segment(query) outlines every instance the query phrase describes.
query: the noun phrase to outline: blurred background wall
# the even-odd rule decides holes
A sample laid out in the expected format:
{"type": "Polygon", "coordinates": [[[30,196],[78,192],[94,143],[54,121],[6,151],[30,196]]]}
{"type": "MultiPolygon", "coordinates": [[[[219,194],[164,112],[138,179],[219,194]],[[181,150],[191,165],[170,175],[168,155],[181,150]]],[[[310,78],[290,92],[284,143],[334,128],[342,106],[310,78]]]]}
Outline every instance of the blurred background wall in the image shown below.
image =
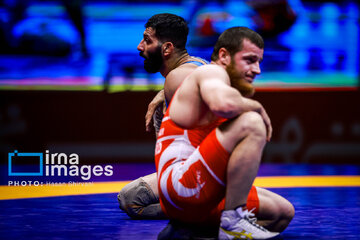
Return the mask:
{"type": "Polygon", "coordinates": [[[265,38],[265,51],[261,74],[255,82],[257,91],[255,98],[265,106],[272,120],[274,129],[273,139],[266,147],[263,161],[274,163],[360,163],[359,28],[359,3],[355,1],[325,1],[275,0],[240,1],[228,0],[208,1],[176,0],[172,1],[62,0],[57,1],[33,0],[1,0],[0,6],[0,162],[6,164],[8,153],[17,150],[21,152],[59,152],[79,154],[82,163],[153,161],[154,133],[145,133],[144,118],[148,103],[162,87],[164,80],[160,74],[147,74],[143,69],[143,61],[136,48],[142,37],[146,20],[156,13],[168,12],[182,16],[189,22],[190,32],[187,48],[189,53],[209,60],[214,43],[221,32],[232,26],[247,26],[259,32],[265,38]]]}

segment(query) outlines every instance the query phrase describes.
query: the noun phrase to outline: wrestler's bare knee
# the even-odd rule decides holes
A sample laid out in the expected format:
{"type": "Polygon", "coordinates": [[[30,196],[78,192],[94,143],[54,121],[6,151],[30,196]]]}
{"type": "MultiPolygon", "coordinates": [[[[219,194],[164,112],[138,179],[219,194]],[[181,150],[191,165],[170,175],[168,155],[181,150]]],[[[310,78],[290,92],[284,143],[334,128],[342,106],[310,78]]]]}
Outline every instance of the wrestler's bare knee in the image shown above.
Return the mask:
{"type": "Polygon", "coordinates": [[[284,231],[289,224],[293,218],[295,214],[295,210],[292,204],[285,199],[284,200],[284,201],[278,203],[278,210],[276,214],[274,215],[274,219],[272,224],[268,224],[270,225],[269,228],[270,230],[280,232],[284,231]]]}
{"type": "Polygon", "coordinates": [[[278,231],[283,231],[289,224],[293,218],[295,214],[295,209],[294,207],[289,201],[285,200],[286,201],[282,203],[281,210],[282,213],[280,217],[278,227],[278,231]]]}
{"type": "Polygon", "coordinates": [[[295,214],[295,210],[292,204],[287,200],[279,195],[275,193],[262,188],[257,188],[259,200],[260,200],[260,206],[258,218],[262,223],[261,225],[265,226],[268,230],[273,231],[282,232],[289,224],[293,218],[295,214]]]}
{"type": "Polygon", "coordinates": [[[290,202],[285,199],[282,199],[282,201],[277,202],[277,210],[274,214],[274,220],[272,224],[270,224],[271,228],[269,228],[273,231],[277,231],[280,232],[284,231],[289,224],[293,218],[295,213],[295,210],[293,206],[290,202]]]}
{"type": "Polygon", "coordinates": [[[252,137],[261,144],[265,144],[266,140],[266,129],[262,116],[256,112],[250,111],[244,113],[233,119],[226,122],[219,127],[217,132],[217,136],[219,140],[224,146],[226,149],[231,151],[233,147],[235,147],[237,143],[246,137],[250,136],[252,137]]]}

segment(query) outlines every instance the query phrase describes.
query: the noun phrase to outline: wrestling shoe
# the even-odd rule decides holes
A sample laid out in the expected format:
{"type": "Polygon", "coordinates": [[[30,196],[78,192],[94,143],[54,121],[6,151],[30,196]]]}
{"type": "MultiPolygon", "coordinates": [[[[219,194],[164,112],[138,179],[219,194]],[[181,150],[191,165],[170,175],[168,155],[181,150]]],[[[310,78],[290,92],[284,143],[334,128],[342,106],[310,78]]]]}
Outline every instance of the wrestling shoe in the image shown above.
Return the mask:
{"type": "Polygon", "coordinates": [[[235,210],[231,210],[223,211],[221,217],[221,222],[219,232],[219,240],[236,239],[250,239],[254,240],[259,239],[275,239],[280,234],[276,232],[271,232],[256,223],[256,219],[252,211],[244,210],[239,208],[235,210]]]}

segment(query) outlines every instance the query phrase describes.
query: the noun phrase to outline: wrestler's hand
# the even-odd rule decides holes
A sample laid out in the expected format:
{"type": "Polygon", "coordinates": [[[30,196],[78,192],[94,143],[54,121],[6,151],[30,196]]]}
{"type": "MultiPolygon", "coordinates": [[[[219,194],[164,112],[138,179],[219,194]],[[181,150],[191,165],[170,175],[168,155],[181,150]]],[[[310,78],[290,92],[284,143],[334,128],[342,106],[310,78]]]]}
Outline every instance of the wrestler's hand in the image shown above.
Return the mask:
{"type": "Polygon", "coordinates": [[[152,101],[149,103],[147,112],[145,116],[145,123],[146,131],[149,132],[150,132],[152,128],[152,124],[153,116],[158,105],[163,104],[163,103],[165,100],[164,90],[160,90],[162,91],[159,91],[152,101]]]}
{"type": "Polygon", "coordinates": [[[272,128],[271,121],[266,111],[265,111],[264,107],[261,107],[260,112],[259,112],[263,119],[266,127],[267,129],[267,141],[271,141],[270,140],[272,136],[272,132],[273,130],[272,128]]]}

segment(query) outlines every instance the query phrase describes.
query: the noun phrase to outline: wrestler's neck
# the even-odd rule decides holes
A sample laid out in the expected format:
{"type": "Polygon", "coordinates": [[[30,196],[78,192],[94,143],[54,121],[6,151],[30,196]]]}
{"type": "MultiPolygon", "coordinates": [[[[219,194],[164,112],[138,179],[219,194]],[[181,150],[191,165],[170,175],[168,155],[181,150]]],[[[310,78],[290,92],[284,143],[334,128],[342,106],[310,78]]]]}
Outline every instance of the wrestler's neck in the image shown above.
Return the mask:
{"type": "Polygon", "coordinates": [[[164,62],[163,66],[160,70],[161,75],[164,77],[165,77],[174,69],[178,67],[188,61],[192,58],[188,53],[186,49],[176,52],[174,52],[169,58],[164,60],[164,62]]]}
{"type": "Polygon", "coordinates": [[[219,59],[215,61],[212,60],[210,63],[211,64],[217,65],[225,69],[226,69],[227,65],[224,63],[220,61],[222,60],[219,59]]]}

